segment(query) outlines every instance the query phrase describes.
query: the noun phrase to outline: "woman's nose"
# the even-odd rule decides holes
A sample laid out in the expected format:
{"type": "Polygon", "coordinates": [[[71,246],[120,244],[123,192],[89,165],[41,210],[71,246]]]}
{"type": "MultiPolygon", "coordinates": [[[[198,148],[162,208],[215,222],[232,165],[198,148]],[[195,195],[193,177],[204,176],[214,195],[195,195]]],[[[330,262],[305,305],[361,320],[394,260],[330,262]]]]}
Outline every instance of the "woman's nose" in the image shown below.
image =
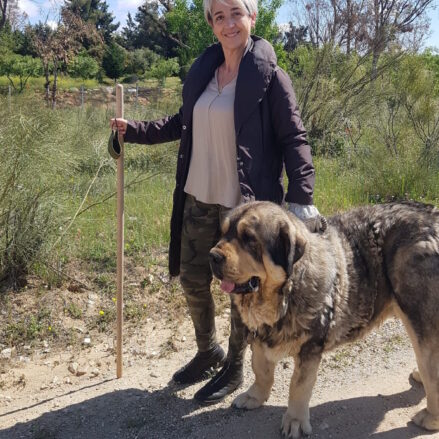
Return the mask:
{"type": "Polygon", "coordinates": [[[229,17],[231,18],[226,19],[226,26],[229,27],[234,27],[235,25],[235,19],[233,17],[229,17]]]}

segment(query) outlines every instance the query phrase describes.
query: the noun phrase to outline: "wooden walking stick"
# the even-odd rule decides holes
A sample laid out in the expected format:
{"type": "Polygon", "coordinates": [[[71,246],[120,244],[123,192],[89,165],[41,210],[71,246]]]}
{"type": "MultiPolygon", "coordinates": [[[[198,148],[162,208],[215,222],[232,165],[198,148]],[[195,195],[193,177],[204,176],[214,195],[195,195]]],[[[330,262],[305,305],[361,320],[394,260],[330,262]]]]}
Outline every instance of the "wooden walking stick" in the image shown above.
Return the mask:
{"type": "MultiPolygon", "coordinates": [[[[123,136],[119,135],[120,152],[120,156],[117,160],[117,249],[117,277],[116,281],[117,295],[116,306],[117,304],[117,316],[116,320],[117,330],[117,344],[116,348],[117,362],[117,379],[122,377],[123,360],[122,356],[123,344],[123,289],[124,267],[124,153],[123,136]]],[[[117,83],[116,90],[116,118],[124,118],[124,113],[123,85],[117,83]]]]}

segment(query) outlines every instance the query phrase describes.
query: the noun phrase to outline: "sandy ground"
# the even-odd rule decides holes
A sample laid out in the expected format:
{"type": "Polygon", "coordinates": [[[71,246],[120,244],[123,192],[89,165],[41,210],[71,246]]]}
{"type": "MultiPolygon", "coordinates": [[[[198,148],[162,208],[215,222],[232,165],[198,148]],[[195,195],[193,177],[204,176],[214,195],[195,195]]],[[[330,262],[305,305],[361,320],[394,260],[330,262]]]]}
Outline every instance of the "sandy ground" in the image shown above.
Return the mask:
{"type": "MultiPolygon", "coordinates": [[[[253,411],[244,411],[230,408],[230,404],[237,392],[218,405],[200,408],[192,399],[192,395],[203,383],[183,389],[169,382],[173,372],[193,356],[195,350],[191,326],[186,320],[174,337],[175,350],[162,358],[158,352],[161,341],[169,336],[169,330],[153,322],[147,323],[124,342],[124,370],[122,379],[115,379],[113,340],[103,337],[88,348],[78,352],[35,352],[29,362],[12,361],[3,377],[4,386],[0,390],[0,439],[7,439],[134,438],[280,438],[280,422],[286,406],[289,382],[294,366],[292,360],[281,361],[276,370],[276,379],[272,394],[266,405],[253,411]],[[75,376],[67,369],[72,362],[77,362],[84,375],[75,376]]],[[[312,438],[377,439],[439,438],[439,433],[429,433],[418,428],[409,419],[425,405],[423,386],[408,378],[415,365],[414,355],[400,323],[392,320],[362,342],[346,346],[324,357],[311,402],[312,438]]],[[[228,319],[227,313],[218,320],[220,342],[226,347],[228,319]]],[[[251,384],[253,377],[248,349],[246,361],[244,390],[251,384]]]]}

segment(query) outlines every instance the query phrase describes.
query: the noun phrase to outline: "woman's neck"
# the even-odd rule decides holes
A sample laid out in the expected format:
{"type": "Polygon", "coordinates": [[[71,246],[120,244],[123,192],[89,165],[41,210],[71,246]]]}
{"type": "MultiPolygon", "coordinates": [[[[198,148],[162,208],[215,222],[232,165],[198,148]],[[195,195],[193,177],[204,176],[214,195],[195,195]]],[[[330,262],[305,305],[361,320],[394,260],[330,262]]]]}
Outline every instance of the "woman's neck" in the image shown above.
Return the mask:
{"type": "Polygon", "coordinates": [[[224,70],[228,73],[238,72],[240,62],[243,55],[245,51],[245,47],[237,49],[233,50],[224,50],[223,48],[224,58],[224,62],[222,66],[224,70]]]}

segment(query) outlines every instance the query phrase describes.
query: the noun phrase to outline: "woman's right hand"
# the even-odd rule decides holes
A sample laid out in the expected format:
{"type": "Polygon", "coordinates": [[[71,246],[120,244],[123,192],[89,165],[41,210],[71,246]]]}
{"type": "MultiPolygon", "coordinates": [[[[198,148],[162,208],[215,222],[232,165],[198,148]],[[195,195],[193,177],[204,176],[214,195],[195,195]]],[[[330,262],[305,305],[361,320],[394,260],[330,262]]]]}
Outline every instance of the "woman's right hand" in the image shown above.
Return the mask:
{"type": "Polygon", "coordinates": [[[114,118],[110,119],[110,128],[115,131],[118,131],[119,134],[123,136],[125,135],[127,128],[127,121],[126,119],[118,118],[114,118]]]}

